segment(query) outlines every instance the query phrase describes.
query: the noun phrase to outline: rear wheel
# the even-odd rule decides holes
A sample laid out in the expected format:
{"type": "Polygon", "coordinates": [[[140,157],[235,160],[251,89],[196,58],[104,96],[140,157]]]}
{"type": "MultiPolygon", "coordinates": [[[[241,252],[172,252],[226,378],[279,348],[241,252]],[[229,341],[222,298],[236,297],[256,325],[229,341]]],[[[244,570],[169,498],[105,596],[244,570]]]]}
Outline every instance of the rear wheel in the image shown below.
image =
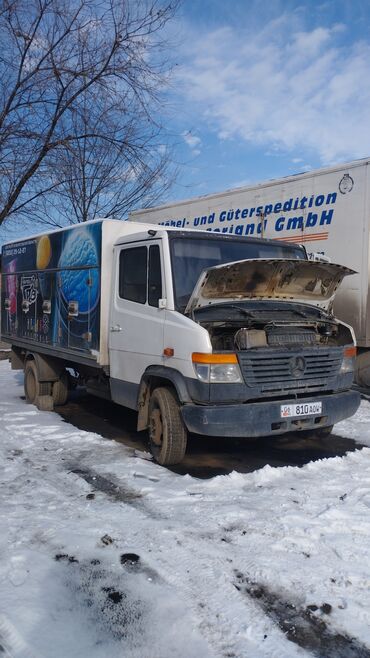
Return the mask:
{"type": "Polygon", "coordinates": [[[154,390],[151,396],[149,407],[149,440],[151,453],[157,462],[162,465],[167,465],[176,464],[182,461],[186,451],[187,437],[187,431],[182,419],[180,411],[179,403],[174,393],[168,388],[162,387],[154,390]]]}
{"type": "Polygon", "coordinates": [[[25,395],[27,402],[33,404],[38,405],[38,398],[41,396],[50,396],[51,390],[51,384],[48,382],[40,382],[38,378],[38,374],[36,365],[33,360],[26,361],[24,372],[24,387],[25,395]]]}
{"type": "Polygon", "coordinates": [[[60,375],[59,379],[52,384],[52,396],[54,405],[63,405],[66,403],[68,396],[68,376],[66,370],[63,370],[60,375]]]}

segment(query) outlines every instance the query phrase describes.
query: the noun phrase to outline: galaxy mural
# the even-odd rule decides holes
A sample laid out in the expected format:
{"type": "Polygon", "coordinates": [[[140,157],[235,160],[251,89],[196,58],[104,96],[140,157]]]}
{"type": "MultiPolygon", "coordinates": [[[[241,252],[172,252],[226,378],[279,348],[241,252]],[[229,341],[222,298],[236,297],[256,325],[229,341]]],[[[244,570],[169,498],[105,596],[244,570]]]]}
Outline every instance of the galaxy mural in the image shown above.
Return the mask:
{"type": "Polygon", "coordinates": [[[2,335],[30,340],[52,346],[88,351],[99,349],[100,303],[100,263],[102,222],[87,224],[14,243],[5,245],[2,252],[2,335]]]}

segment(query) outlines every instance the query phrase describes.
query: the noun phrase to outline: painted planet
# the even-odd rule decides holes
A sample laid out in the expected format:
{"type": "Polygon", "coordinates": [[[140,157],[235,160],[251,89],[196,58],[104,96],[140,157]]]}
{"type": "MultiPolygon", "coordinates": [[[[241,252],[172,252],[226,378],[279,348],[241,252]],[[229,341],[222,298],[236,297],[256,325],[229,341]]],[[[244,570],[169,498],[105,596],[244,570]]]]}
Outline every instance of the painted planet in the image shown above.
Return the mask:
{"type": "Polygon", "coordinates": [[[38,240],[37,247],[36,266],[38,270],[45,269],[48,265],[50,261],[52,252],[50,240],[48,236],[44,235],[38,240]]]}
{"type": "Polygon", "coordinates": [[[87,229],[82,229],[73,231],[64,244],[61,256],[59,262],[59,267],[61,270],[61,282],[62,294],[66,302],[73,301],[77,301],[79,306],[79,312],[83,313],[93,309],[99,298],[99,283],[98,252],[93,237],[87,229]],[[78,267],[79,264],[85,269],[67,269],[72,266],[78,267]]]}

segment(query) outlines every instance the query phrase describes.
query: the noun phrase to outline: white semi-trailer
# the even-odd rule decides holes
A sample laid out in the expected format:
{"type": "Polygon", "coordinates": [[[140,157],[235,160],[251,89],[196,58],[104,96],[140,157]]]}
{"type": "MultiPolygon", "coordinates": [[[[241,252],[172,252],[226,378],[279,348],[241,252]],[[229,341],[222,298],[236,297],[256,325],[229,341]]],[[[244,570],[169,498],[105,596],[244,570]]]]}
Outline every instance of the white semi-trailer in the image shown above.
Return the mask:
{"type": "Polygon", "coordinates": [[[370,265],[369,254],[370,198],[370,160],[362,160],[347,164],[296,175],[163,206],[131,213],[130,219],[180,228],[202,229],[242,236],[261,237],[305,245],[309,254],[318,253],[336,263],[340,263],[355,270],[357,274],[344,280],[335,300],[334,311],[339,318],[352,325],[355,331],[358,347],[356,367],[356,378],[359,384],[370,386],[370,309],[369,286],[370,265]]]}
{"type": "Polygon", "coordinates": [[[138,411],[138,430],[148,429],[152,454],[161,465],[179,462],[185,453],[187,432],[213,436],[257,437],[295,431],[330,434],[333,424],[353,414],[359,405],[359,394],[351,389],[356,348],[352,328],[335,318],[331,309],[334,296],[342,278],[354,273],[349,268],[324,262],[310,262],[301,246],[257,238],[187,230],[104,219],[5,245],[2,252],[2,339],[12,345],[12,367],[24,369],[25,399],[45,410],[66,401],[71,373],[93,393],[138,411]]]}

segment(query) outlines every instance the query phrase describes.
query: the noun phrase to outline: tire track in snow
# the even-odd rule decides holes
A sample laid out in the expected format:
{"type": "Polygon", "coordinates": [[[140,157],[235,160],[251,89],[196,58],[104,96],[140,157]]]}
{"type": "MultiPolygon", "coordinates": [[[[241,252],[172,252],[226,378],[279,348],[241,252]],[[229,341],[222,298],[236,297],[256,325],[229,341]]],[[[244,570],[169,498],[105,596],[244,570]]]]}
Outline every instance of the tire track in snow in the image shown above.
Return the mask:
{"type": "MultiPolygon", "coordinates": [[[[201,633],[221,658],[265,658],[282,658],[295,658],[302,655],[301,649],[297,654],[297,648],[286,640],[283,633],[276,624],[272,623],[253,601],[247,614],[244,601],[233,585],[233,572],[227,559],[229,548],[222,540],[226,529],[220,528],[214,537],[210,547],[210,535],[201,536],[196,532],[197,552],[194,556],[194,534],[186,528],[177,528],[175,533],[169,530],[166,537],[174,542],[173,549],[161,554],[161,578],[177,591],[185,594],[189,607],[194,612],[194,618],[200,620],[198,626],[201,633]],[[220,602],[220,588],[224,591],[228,602],[227,607],[232,609],[232,614],[220,602]],[[202,565],[201,571],[203,575],[199,579],[199,565],[200,561],[202,565]],[[192,576],[195,560],[196,570],[192,576]],[[222,548],[217,545],[222,541],[222,548]],[[172,555],[177,556],[173,562],[172,555]],[[210,552],[213,558],[210,563],[210,552]],[[261,649],[257,646],[262,643],[261,649]]],[[[144,503],[142,494],[121,481],[119,485],[117,478],[109,479],[107,475],[101,476],[94,470],[81,464],[78,468],[69,466],[69,472],[85,480],[95,489],[104,493],[114,502],[122,502],[134,506],[149,519],[158,518],[172,522],[172,513],[158,515],[153,502],[147,499],[144,503]]],[[[150,533],[148,540],[152,539],[150,533]]]]}
{"type": "MultiPolygon", "coordinates": [[[[200,620],[199,628],[210,644],[223,657],[247,658],[252,650],[254,658],[259,656],[281,658],[283,644],[284,658],[292,656],[302,655],[300,647],[321,658],[370,658],[370,651],[354,638],[330,631],[328,624],[321,621],[308,611],[295,606],[251,579],[264,577],[262,571],[252,559],[246,563],[248,575],[239,574],[243,587],[235,584],[235,577],[229,566],[225,569],[225,564],[233,562],[228,556],[232,550],[232,538],[224,537],[228,532],[232,536],[232,528],[220,528],[213,536],[190,532],[190,551],[182,549],[182,576],[177,578],[179,562],[175,565],[165,559],[168,565],[165,580],[178,590],[185,590],[190,605],[200,620]],[[219,592],[222,587],[233,614],[228,613],[220,603],[219,592]],[[204,556],[202,573],[210,572],[208,578],[199,579],[199,562],[201,552],[204,556]],[[209,583],[215,581],[215,570],[221,575],[219,585],[210,592],[209,583]],[[198,547],[196,559],[191,551],[196,534],[198,547]],[[190,576],[194,559],[198,562],[195,577],[190,576]],[[255,642],[263,642],[263,650],[260,654],[255,642]],[[261,587],[266,596],[254,596],[254,591],[261,591],[261,587]],[[213,560],[209,566],[209,552],[213,552],[213,560]],[[245,606],[246,594],[249,599],[247,612],[245,606]],[[216,542],[222,542],[222,548],[218,547],[216,542]],[[194,608],[194,600],[199,602],[194,608]],[[218,562],[218,570],[214,568],[218,562]],[[242,590],[243,597],[238,593],[242,590]]],[[[122,502],[138,507],[143,514],[149,518],[158,517],[149,501],[143,504],[141,493],[125,485],[117,484],[117,479],[109,480],[91,469],[83,467],[69,471],[82,478],[96,489],[106,494],[115,501],[122,502]]],[[[179,552],[179,545],[186,543],[186,532],[182,532],[181,540],[176,540],[176,556],[179,552]]],[[[172,515],[161,515],[158,518],[170,520],[172,515]]]]}
{"type": "Polygon", "coordinates": [[[235,588],[233,573],[233,559],[228,557],[229,545],[222,543],[221,550],[216,542],[221,542],[221,536],[214,536],[214,541],[211,545],[208,537],[198,537],[197,550],[194,554],[194,533],[188,533],[187,529],[177,529],[171,532],[171,539],[167,534],[166,543],[172,542],[173,550],[169,547],[165,554],[161,553],[161,574],[170,585],[185,595],[188,605],[193,611],[194,618],[198,620],[199,630],[213,648],[217,656],[224,658],[283,658],[303,658],[310,655],[286,639],[285,635],[276,623],[251,599],[250,604],[246,610],[245,600],[235,588]],[[219,598],[222,590],[223,597],[219,598]]]}
{"type": "MultiPolygon", "coordinates": [[[[3,658],[36,658],[36,655],[31,649],[18,631],[3,613],[0,616],[0,653],[3,658]]],[[[39,655],[37,658],[42,658],[39,655]]]]}
{"type": "Polygon", "coordinates": [[[167,518],[158,514],[156,510],[145,501],[142,493],[123,482],[121,477],[119,482],[116,477],[109,473],[102,476],[96,471],[86,466],[80,465],[68,465],[68,472],[73,474],[81,478],[91,485],[94,491],[99,491],[108,496],[111,500],[124,503],[132,506],[144,514],[152,519],[160,519],[167,518]]]}
{"type": "MultiPolygon", "coordinates": [[[[310,606],[306,608],[301,608],[291,601],[287,601],[280,595],[270,590],[266,586],[252,581],[240,572],[235,573],[235,587],[245,595],[256,600],[265,613],[273,619],[285,634],[287,639],[303,648],[311,651],[313,655],[319,658],[370,658],[370,648],[359,642],[354,638],[330,630],[326,620],[315,615],[315,609],[319,610],[318,606],[310,606]]],[[[322,612],[329,615],[332,607],[326,603],[320,607],[322,612]]]]}

